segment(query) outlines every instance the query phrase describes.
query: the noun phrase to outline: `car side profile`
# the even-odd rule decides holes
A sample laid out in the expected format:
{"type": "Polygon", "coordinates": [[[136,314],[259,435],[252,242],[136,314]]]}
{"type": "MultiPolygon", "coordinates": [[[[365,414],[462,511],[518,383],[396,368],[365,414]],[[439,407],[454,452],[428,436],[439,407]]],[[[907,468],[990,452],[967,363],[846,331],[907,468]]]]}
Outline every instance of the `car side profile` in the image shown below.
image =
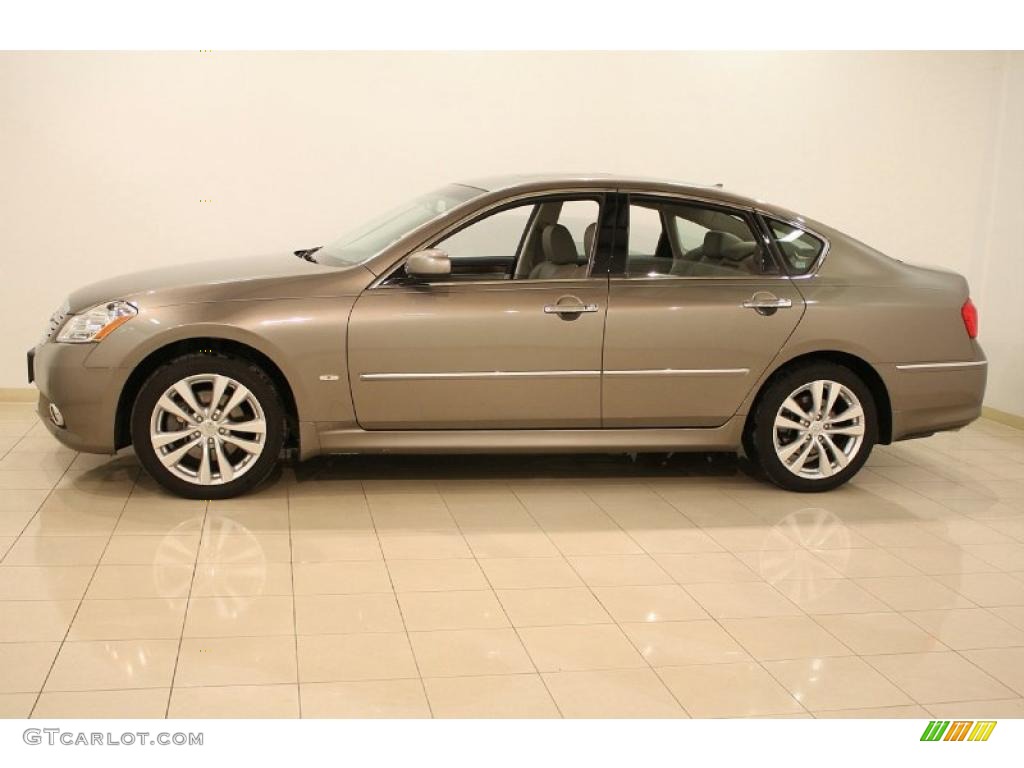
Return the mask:
{"type": "Polygon", "coordinates": [[[143,466],[162,486],[181,497],[218,499],[239,495],[263,481],[283,455],[303,460],[322,453],[604,452],[736,451],[745,453],[772,483],[792,491],[824,491],[848,481],[863,465],[875,445],[962,427],[980,415],[987,363],[977,340],[978,319],[963,276],[893,259],[834,229],[778,207],[709,187],[596,175],[505,177],[451,185],[424,195],[329,245],[269,258],[231,260],[148,271],[103,281],[74,292],[51,319],[43,340],[29,353],[29,379],[39,387],[39,415],[58,440],[76,450],[109,454],[132,445],[143,466]]]}

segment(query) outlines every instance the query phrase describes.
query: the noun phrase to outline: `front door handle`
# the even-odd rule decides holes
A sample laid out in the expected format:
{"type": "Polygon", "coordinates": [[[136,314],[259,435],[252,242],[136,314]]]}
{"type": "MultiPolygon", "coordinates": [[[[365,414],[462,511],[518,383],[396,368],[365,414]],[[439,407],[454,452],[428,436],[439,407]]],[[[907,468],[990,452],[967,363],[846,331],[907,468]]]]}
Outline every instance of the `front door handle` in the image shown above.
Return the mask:
{"type": "Polygon", "coordinates": [[[576,296],[564,296],[558,299],[556,303],[545,305],[543,309],[545,314],[571,315],[578,315],[582,313],[593,313],[598,311],[597,304],[589,303],[585,303],[576,296]]]}
{"type": "Polygon", "coordinates": [[[751,298],[743,302],[742,307],[752,309],[764,315],[769,315],[782,308],[791,308],[793,303],[791,299],[785,298],[780,298],[769,292],[759,292],[754,294],[751,298]]]}

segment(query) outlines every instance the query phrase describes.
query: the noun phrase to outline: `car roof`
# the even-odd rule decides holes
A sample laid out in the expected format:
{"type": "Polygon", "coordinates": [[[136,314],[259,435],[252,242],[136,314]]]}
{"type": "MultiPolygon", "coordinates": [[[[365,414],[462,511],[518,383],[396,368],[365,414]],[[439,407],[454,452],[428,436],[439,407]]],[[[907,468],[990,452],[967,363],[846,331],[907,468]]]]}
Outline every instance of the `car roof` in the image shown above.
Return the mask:
{"type": "Polygon", "coordinates": [[[541,191],[546,188],[581,187],[617,188],[621,187],[646,190],[653,193],[662,192],[688,195],[704,199],[748,207],[789,212],[783,209],[746,196],[727,191],[719,184],[701,184],[681,182],[660,178],[599,173],[558,174],[505,174],[464,181],[463,184],[490,192],[511,192],[521,188],[531,191],[541,191]]]}

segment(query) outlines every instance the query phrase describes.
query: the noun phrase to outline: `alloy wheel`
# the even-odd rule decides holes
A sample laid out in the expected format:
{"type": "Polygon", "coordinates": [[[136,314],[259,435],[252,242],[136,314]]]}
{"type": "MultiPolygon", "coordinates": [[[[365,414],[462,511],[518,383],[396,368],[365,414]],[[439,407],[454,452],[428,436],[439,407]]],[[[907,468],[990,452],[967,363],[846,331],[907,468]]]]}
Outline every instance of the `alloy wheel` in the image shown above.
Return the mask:
{"type": "Polygon", "coordinates": [[[251,469],[266,447],[267,423],[263,408],[254,393],[238,381],[228,376],[210,373],[188,376],[178,381],[163,393],[154,407],[150,421],[150,441],[157,458],[170,473],[187,482],[202,486],[225,484],[237,479],[251,469]]]}
{"type": "Polygon", "coordinates": [[[862,447],[865,431],[865,414],[860,401],[850,388],[832,380],[820,379],[801,385],[784,400],[775,417],[773,429],[773,442],[777,457],[790,472],[802,478],[816,480],[830,477],[843,470],[854,458],[862,447]]]}

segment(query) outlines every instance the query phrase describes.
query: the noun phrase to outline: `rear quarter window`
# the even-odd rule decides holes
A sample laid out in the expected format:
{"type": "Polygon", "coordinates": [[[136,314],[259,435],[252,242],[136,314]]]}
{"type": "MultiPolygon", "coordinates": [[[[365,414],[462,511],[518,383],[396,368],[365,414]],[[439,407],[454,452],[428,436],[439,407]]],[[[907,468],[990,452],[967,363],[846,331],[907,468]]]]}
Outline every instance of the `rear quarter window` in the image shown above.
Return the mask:
{"type": "Polygon", "coordinates": [[[781,253],[788,272],[793,275],[801,275],[809,273],[817,263],[825,247],[825,243],[821,239],[798,227],[780,221],[769,219],[768,223],[773,237],[781,253]]]}

